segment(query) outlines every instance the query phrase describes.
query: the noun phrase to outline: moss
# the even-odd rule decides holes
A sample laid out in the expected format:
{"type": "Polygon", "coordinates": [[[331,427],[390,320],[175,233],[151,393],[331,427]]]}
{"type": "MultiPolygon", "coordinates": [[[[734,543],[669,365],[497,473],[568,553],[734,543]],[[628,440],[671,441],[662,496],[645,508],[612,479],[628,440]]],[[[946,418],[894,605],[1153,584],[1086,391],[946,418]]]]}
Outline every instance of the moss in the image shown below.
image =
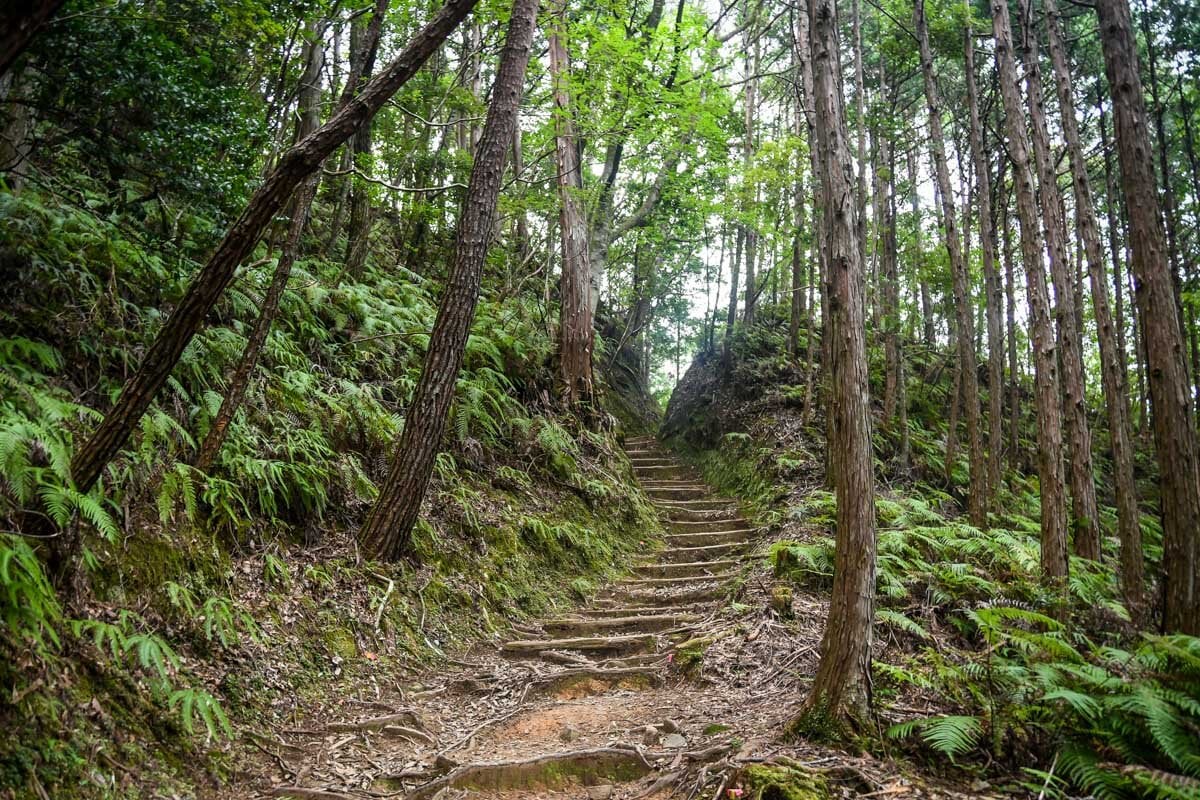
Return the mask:
{"type": "Polygon", "coordinates": [[[748,766],[741,774],[740,779],[747,792],[746,800],[829,800],[833,797],[825,778],[797,768],[765,764],[748,766]]]}
{"type": "Polygon", "coordinates": [[[705,654],[709,646],[713,643],[714,639],[710,637],[699,637],[684,642],[676,647],[674,655],[674,662],[680,671],[685,674],[692,675],[698,673],[702,666],[705,654]]]}

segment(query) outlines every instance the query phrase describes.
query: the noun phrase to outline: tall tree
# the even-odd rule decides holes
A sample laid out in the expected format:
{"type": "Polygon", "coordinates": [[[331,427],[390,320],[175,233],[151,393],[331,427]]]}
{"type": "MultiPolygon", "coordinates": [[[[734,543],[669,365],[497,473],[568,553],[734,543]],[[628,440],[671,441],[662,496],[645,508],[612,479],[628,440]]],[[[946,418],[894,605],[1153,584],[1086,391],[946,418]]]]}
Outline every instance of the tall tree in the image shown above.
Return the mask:
{"type": "Polygon", "coordinates": [[[561,302],[559,337],[560,378],[565,399],[570,404],[589,401],[593,392],[592,354],[594,337],[589,284],[586,224],[579,203],[582,181],[577,140],[575,136],[569,88],[570,63],[566,43],[566,0],[553,0],[551,7],[553,12],[549,25],[549,62],[553,93],[557,182],[560,206],[561,270],[560,286],[561,302]]]}
{"type": "Polygon", "coordinates": [[[1196,571],[1200,506],[1200,475],[1185,358],[1185,345],[1175,306],[1171,267],[1168,261],[1143,92],[1139,76],[1137,47],[1128,0],[1098,0],[1096,6],[1106,74],[1112,97],[1120,171],[1127,206],[1136,302],[1144,336],[1149,378],[1154,439],[1159,472],[1163,526],[1163,626],[1166,631],[1200,634],[1200,595],[1196,571]]]}
{"type": "Polygon", "coordinates": [[[1041,494],[1041,566],[1044,577],[1053,584],[1065,581],[1068,571],[1066,503],[1062,458],[1062,416],[1057,355],[1043,260],[1043,241],[1039,224],[1034,177],[1029,161],[1029,138],[1020,95],[1007,0],[991,0],[995,52],[1017,205],[1021,247],[1029,302],[1029,326],[1034,359],[1035,401],[1038,437],[1038,471],[1041,494]]]}
{"type": "Polygon", "coordinates": [[[327,123],[286,152],[268,175],[197,276],[150,346],[136,372],[126,383],[117,402],[72,459],[70,472],[78,490],[87,491],[96,483],[105,467],[120,451],[174,368],[182,353],[232,279],[237,268],[257,244],[263,232],[298,187],[342,143],[361,125],[372,118],[390,97],[413,76],[479,0],[448,0],[385,70],[369,82],[357,98],[332,117],[327,123]]]}
{"type": "Polygon", "coordinates": [[[981,527],[986,525],[987,506],[986,467],[980,425],[978,376],[974,343],[974,310],[970,287],[970,277],[959,237],[943,131],[941,102],[935,78],[924,0],[914,0],[914,17],[930,125],[930,145],[941,202],[945,241],[951,266],[957,326],[958,358],[962,397],[964,403],[969,455],[969,475],[968,514],[974,524],[981,527]]]}
{"type": "Polygon", "coordinates": [[[984,281],[988,355],[988,469],[987,482],[990,502],[994,503],[1000,487],[1001,477],[1003,373],[1002,289],[997,265],[996,236],[991,198],[992,194],[991,176],[984,143],[974,59],[975,34],[968,2],[964,38],[964,64],[969,120],[969,140],[977,190],[984,281]]]}
{"type": "MultiPolygon", "coordinates": [[[[368,183],[358,171],[366,168],[372,149],[372,122],[368,120],[358,127],[351,140],[351,161],[353,170],[350,193],[350,216],[347,229],[347,245],[344,260],[344,273],[356,280],[361,278],[369,248],[372,213],[368,183]]],[[[376,0],[374,11],[369,21],[360,16],[352,20],[350,32],[350,77],[356,79],[347,81],[347,90],[356,91],[360,88],[357,84],[368,77],[373,70],[377,49],[378,36],[371,33],[371,27],[386,14],[389,0],[376,0]]]]}
{"type": "Polygon", "coordinates": [[[1030,114],[1031,136],[1040,192],[1041,210],[1055,298],[1054,311],[1061,369],[1064,417],[1069,449],[1068,458],[1071,495],[1071,529],[1077,555],[1098,560],[1100,553],[1099,519],[1092,463],[1090,426],[1087,417],[1085,376],[1079,318],[1076,313],[1075,288],[1076,283],[1067,250],[1067,236],[1064,207],[1057,179],[1057,166],[1051,149],[1045,110],[1037,38],[1032,22],[1032,11],[1029,0],[1018,0],[1022,23],[1022,49],[1030,114]]]}
{"type": "Polygon", "coordinates": [[[381,559],[396,559],[405,552],[432,474],[477,304],[483,269],[492,237],[501,182],[518,115],[540,0],[514,0],[485,123],[476,153],[458,227],[454,261],[439,306],[423,368],[408,409],[389,475],[381,486],[378,499],[358,535],[365,550],[381,559]]]}
{"type": "Polygon", "coordinates": [[[761,36],[758,26],[759,3],[751,7],[745,30],[745,66],[747,77],[744,100],[743,179],[743,207],[746,255],[745,278],[744,323],[748,326],[754,323],[758,291],[756,267],[759,237],[757,214],[760,188],[756,179],[752,178],[758,102],[758,71],[760,66],[761,36]]]}
{"type": "Polygon", "coordinates": [[[859,246],[855,176],[839,75],[837,16],[834,0],[810,0],[811,46],[814,82],[813,101],[821,166],[822,246],[826,249],[830,323],[831,431],[829,449],[837,452],[835,486],[837,504],[834,582],[817,673],[796,725],[802,728],[808,721],[819,719],[850,726],[866,725],[870,710],[870,674],[875,582],[875,523],[873,458],[870,430],[869,380],[865,339],[864,255],[859,246]]]}
{"type": "Polygon", "coordinates": [[[1132,435],[1127,389],[1120,365],[1123,355],[1119,348],[1108,296],[1108,283],[1096,210],[1088,175],[1087,163],[1079,131],[1069,65],[1056,0],[1043,0],[1049,47],[1061,115],[1061,123],[1070,161],[1077,233],[1084,246],[1101,358],[1101,375],[1109,427],[1118,522],[1117,530],[1121,548],[1121,578],[1124,597],[1131,610],[1138,614],[1143,604],[1143,558],[1138,505],[1134,476],[1132,435]]]}

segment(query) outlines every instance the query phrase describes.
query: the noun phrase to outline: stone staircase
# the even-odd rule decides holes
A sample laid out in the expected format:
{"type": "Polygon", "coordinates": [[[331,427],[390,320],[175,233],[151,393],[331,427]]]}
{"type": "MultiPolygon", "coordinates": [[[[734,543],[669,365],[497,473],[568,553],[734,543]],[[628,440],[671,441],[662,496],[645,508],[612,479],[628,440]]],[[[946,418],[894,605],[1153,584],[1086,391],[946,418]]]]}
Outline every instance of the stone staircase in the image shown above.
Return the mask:
{"type": "Polygon", "coordinates": [[[635,565],[630,575],[602,591],[591,603],[568,616],[542,621],[529,637],[504,643],[501,650],[519,658],[538,658],[558,664],[592,664],[607,669],[656,664],[674,644],[691,637],[694,627],[711,614],[752,546],[758,531],[741,516],[733,500],[719,497],[695,475],[694,471],[662,448],[653,437],[639,437],[626,441],[627,453],[640,484],[662,514],[667,531],[665,548],[649,554],[645,562],[635,565]]]}

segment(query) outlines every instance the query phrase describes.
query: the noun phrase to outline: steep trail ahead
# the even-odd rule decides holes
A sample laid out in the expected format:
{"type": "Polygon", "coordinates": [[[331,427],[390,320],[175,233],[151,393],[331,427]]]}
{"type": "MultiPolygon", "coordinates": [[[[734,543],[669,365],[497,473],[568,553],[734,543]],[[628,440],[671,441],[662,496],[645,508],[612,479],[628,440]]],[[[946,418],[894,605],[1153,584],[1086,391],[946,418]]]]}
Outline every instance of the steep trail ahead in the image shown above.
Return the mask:
{"type": "MultiPolygon", "coordinates": [[[[626,442],[634,473],[662,516],[667,533],[661,549],[649,540],[645,560],[574,613],[517,629],[521,636],[486,652],[480,648],[452,674],[439,676],[394,700],[358,700],[320,712],[316,718],[359,717],[351,721],[294,730],[274,747],[279,776],[264,794],[333,800],[399,792],[396,796],[431,797],[445,790],[446,797],[670,797],[680,781],[733,754],[731,721],[738,713],[738,694],[699,684],[705,648],[726,635],[719,617],[759,532],[740,514],[733,500],[717,497],[681,462],[647,436],[626,442]],[[381,713],[363,718],[363,705],[381,713]]],[[[753,727],[763,731],[772,726],[757,718],[753,727]]]]}
{"type": "Polygon", "coordinates": [[[370,697],[328,698],[328,706],[310,711],[308,724],[258,738],[258,747],[273,760],[261,762],[262,772],[225,797],[247,797],[246,783],[257,783],[257,796],[341,800],[385,797],[531,799],[724,798],[744,765],[768,760],[813,771],[819,784],[842,794],[812,793],[813,799],[876,792],[899,797],[964,796],[913,785],[890,763],[807,745],[779,746],[778,735],[802,692],[797,685],[813,675],[825,601],[804,595],[795,598],[796,621],[784,622],[770,607],[770,588],[763,560],[750,558],[762,534],[741,515],[734,501],[716,496],[690,469],[648,437],[626,443],[635,475],[662,515],[667,532],[662,547],[648,551],[646,560],[574,613],[518,628],[521,638],[474,649],[468,661],[448,659],[453,669],[429,675],[418,685],[377,687],[370,697]]]}

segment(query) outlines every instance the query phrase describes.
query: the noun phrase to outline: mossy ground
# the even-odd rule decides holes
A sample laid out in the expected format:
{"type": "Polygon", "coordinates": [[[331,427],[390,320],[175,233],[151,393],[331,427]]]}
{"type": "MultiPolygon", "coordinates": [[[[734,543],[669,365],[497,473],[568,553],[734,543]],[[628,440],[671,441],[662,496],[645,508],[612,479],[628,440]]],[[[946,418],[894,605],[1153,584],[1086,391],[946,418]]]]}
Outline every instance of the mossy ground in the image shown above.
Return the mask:
{"type": "Polygon", "coordinates": [[[797,768],[773,765],[762,764],[748,766],[739,776],[746,791],[745,800],[829,800],[832,796],[827,782],[821,777],[797,768]]]}

